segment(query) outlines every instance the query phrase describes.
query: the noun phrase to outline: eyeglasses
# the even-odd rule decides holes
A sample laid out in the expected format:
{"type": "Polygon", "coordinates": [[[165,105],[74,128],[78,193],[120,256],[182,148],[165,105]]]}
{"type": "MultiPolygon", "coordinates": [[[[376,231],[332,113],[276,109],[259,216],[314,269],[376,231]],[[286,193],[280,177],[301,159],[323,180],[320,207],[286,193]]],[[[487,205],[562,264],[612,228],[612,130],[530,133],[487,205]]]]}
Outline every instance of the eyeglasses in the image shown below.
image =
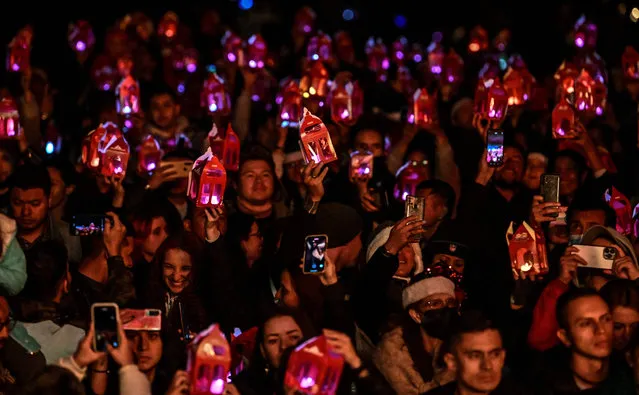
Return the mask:
{"type": "Polygon", "coordinates": [[[457,305],[457,300],[454,298],[449,298],[445,300],[439,299],[431,300],[424,302],[424,303],[426,310],[431,310],[440,309],[445,307],[452,308],[457,308],[458,304],[457,305]]]}
{"type": "Polygon", "coordinates": [[[1,322],[0,323],[0,332],[4,330],[6,328],[8,328],[9,331],[12,331],[14,328],[16,324],[16,323],[15,319],[11,316],[9,316],[5,321],[1,322]]]}

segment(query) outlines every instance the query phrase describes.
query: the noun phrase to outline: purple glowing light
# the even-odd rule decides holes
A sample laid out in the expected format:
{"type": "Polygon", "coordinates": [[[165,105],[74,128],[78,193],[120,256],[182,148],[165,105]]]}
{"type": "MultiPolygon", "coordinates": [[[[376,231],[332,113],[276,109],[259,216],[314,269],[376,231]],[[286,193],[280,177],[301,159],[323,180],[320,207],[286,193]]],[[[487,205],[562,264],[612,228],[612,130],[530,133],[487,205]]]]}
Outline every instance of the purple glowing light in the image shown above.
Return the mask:
{"type": "Polygon", "coordinates": [[[259,95],[255,94],[254,93],[251,97],[252,101],[254,102],[258,102],[260,100],[259,95]]]}
{"type": "MultiPolygon", "coordinates": [[[[211,203],[214,205],[218,205],[220,201],[218,196],[217,195],[213,195],[211,198],[211,203]]],[[[220,379],[219,379],[217,380],[222,380],[220,379]]],[[[219,393],[221,393],[220,391],[219,393]]]]}
{"type": "MultiPolygon", "coordinates": [[[[224,380],[220,379],[216,379],[211,382],[210,390],[209,388],[209,390],[211,394],[221,394],[224,392],[225,384],[224,380]]],[[[214,197],[214,201],[215,199],[217,197],[214,197]]]]}
{"type": "Polygon", "coordinates": [[[454,76],[452,75],[448,75],[447,78],[448,82],[451,82],[451,84],[454,80],[454,76]]]}
{"type": "Polygon", "coordinates": [[[395,56],[397,59],[402,60],[404,57],[404,53],[401,51],[396,51],[395,56]]]}
{"type": "Polygon", "coordinates": [[[232,63],[236,61],[236,55],[234,53],[230,52],[227,55],[227,57],[228,61],[232,63]]]}
{"type": "Polygon", "coordinates": [[[585,110],[586,106],[585,102],[581,101],[578,106],[578,109],[581,111],[585,110]]]}
{"type": "Polygon", "coordinates": [[[421,62],[422,60],[422,56],[419,54],[415,54],[413,57],[413,61],[417,63],[421,62]]]}
{"type": "Polygon", "coordinates": [[[130,114],[132,110],[130,106],[126,105],[125,105],[122,110],[122,113],[125,114],[130,114]]]}
{"type": "Polygon", "coordinates": [[[106,91],[110,90],[110,84],[106,83],[104,83],[102,87],[103,92],[104,91],[106,91]]]}
{"type": "Polygon", "coordinates": [[[259,68],[263,68],[264,66],[264,62],[262,61],[258,61],[257,63],[257,67],[259,68]]]}
{"type": "Polygon", "coordinates": [[[306,33],[310,33],[311,31],[311,26],[309,25],[304,25],[303,27],[303,31],[306,33]]]}
{"type": "Polygon", "coordinates": [[[86,50],[86,44],[82,41],[77,41],[75,45],[75,49],[80,52],[82,52],[86,50]]]}
{"type": "Polygon", "coordinates": [[[431,73],[436,74],[440,74],[442,70],[441,66],[437,65],[433,65],[432,67],[431,65],[431,73]]]}
{"type": "Polygon", "coordinates": [[[386,70],[390,67],[390,63],[388,59],[384,59],[382,62],[381,67],[382,65],[382,69],[386,70]]]}
{"type": "Polygon", "coordinates": [[[524,93],[523,96],[523,100],[526,101],[527,101],[529,97],[528,98],[528,94],[524,93]]]}
{"type": "Polygon", "coordinates": [[[248,63],[249,67],[252,68],[256,68],[257,64],[255,60],[250,60],[248,63]]]}
{"type": "Polygon", "coordinates": [[[212,112],[216,112],[218,108],[216,103],[214,102],[213,102],[209,104],[209,111],[212,112]]]}
{"type": "Polygon", "coordinates": [[[289,116],[288,112],[283,112],[281,115],[281,119],[284,120],[289,120],[290,117],[289,116]]]}
{"type": "Polygon", "coordinates": [[[319,103],[319,107],[324,107],[324,103],[325,105],[324,101],[320,101],[319,103]]]}
{"type": "Polygon", "coordinates": [[[146,168],[147,168],[147,171],[152,171],[156,168],[156,164],[153,162],[152,162],[148,164],[146,168]]]}
{"type": "Polygon", "coordinates": [[[604,112],[602,107],[598,106],[597,106],[595,110],[595,112],[597,116],[601,116],[603,113],[604,112]]]}
{"type": "Polygon", "coordinates": [[[346,109],[344,109],[340,115],[341,119],[345,119],[349,117],[350,115],[349,111],[346,109]]]}
{"type": "Polygon", "coordinates": [[[312,377],[303,377],[300,382],[300,387],[305,389],[310,388],[314,385],[315,385],[315,379],[312,377]]]}
{"type": "Polygon", "coordinates": [[[177,92],[181,94],[185,92],[185,87],[184,83],[179,83],[177,87],[177,92]]]}
{"type": "Polygon", "coordinates": [[[582,48],[583,47],[585,43],[583,37],[578,36],[578,37],[575,38],[575,45],[580,48],[582,48]]]}
{"type": "Polygon", "coordinates": [[[313,54],[312,56],[312,60],[317,60],[319,59],[319,55],[317,54],[313,54]]]}
{"type": "Polygon", "coordinates": [[[19,64],[15,63],[13,63],[11,67],[12,70],[15,71],[19,71],[20,67],[19,64]]]}
{"type": "Polygon", "coordinates": [[[186,67],[187,72],[192,73],[194,73],[197,69],[197,65],[194,63],[189,63],[186,67]]]}
{"type": "Polygon", "coordinates": [[[116,165],[113,170],[115,174],[121,174],[123,171],[123,169],[121,165],[116,165]]]}
{"type": "Polygon", "coordinates": [[[133,126],[133,122],[129,119],[128,119],[124,121],[124,124],[126,128],[132,128],[133,126]]]}

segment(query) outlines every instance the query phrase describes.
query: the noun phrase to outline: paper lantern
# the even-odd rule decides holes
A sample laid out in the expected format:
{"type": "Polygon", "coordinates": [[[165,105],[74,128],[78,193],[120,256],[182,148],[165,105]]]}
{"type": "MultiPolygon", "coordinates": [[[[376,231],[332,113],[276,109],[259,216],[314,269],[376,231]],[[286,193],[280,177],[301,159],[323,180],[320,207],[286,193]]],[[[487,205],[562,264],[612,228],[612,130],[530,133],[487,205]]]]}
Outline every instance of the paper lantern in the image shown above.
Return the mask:
{"type": "Polygon", "coordinates": [[[595,79],[592,86],[593,105],[591,109],[595,116],[602,116],[606,110],[607,102],[607,87],[605,83],[599,79],[595,79]]]}
{"type": "Polygon", "coordinates": [[[298,33],[304,35],[309,35],[313,31],[315,23],[316,18],[316,14],[314,10],[310,7],[306,6],[297,11],[294,20],[294,30],[298,33]]]}
{"type": "Polygon", "coordinates": [[[234,334],[231,335],[231,351],[232,355],[231,372],[232,376],[236,376],[244,370],[249,364],[254,354],[255,347],[257,343],[257,339],[258,327],[253,327],[242,332],[237,336],[234,334]]]}
{"type": "Polygon", "coordinates": [[[303,111],[303,116],[300,122],[300,137],[302,148],[302,152],[306,163],[314,162],[315,163],[329,163],[338,159],[327,128],[320,118],[310,113],[305,107],[303,111]]]}
{"type": "Polygon", "coordinates": [[[414,124],[419,127],[427,127],[434,123],[437,113],[437,99],[435,93],[430,94],[426,88],[416,89],[413,95],[409,107],[407,119],[409,124],[414,124]]]}
{"type": "Polygon", "coordinates": [[[632,216],[632,207],[628,198],[614,187],[605,191],[604,198],[608,205],[616,212],[616,231],[627,236],[631,235],[633,231],[632,216]]]}
{"type": "Polygon", "coordinates": [[[100,167],[101,159],[100,151],[99,150],[102,139],[106,133],[106,129],[111,127],[116,128],[114,124],[108,122],[98,126],[97,128],[87,134],[83,139],[81,153],[81,162],[91,171],[98,171],[100,167]]]}
{"type": "Polygon", "coordinates": [[[209,146],[212,152],[216,157],[221,158],[223,157],[224,149],[224,138],[217,127],[215,122],[212,127],[207,136],[209,146]]]}
{"type": "Polygon", "coordinates": [[[267,46],[265,40],[258,34],[253,34],[247,41],[246,61],[249,68],[254,69],[263,69],[266,62],[267,52],[267,46]]]}
{"type": "Polygon", "coordinates": [[[489,57],[486,62],[479,71],[478,76],[481,79],[493,79],[498,78],[501,74],[501,70],[499,64],[497,60],[491,57],[489,57]]]}
{"type": "Polygon", "coordinates": [[[422,162],[410,161],[399,168],[396,174],[396,183],[393,194],[396,200],[405,201],[408,195],[415,196],[417,186],[422,182],[429,179],[429,173],[427,165],[428,165],[427,161],[422,162]]]}
{"type": "Polygon", "coordinates": [[[468,51],[471,53],[483,52],[483,51],[487,50],[489,44],[489,40],[487,31],[481,26],[477,25],[471,30],[469,34],[469,38],[468,51]]]}
{"type": "Polygon", "coordinates": [[[351,179],[371,179],[373,175],[373,153],[366,151],[361,152],[359,151],[353,151],[350,156],[351,158],[349,166],[349,173],[351,179]]]}
{"type": "Polygon", "coordinates": [[[179,22],[179,18],[176,13],[169,11],[164,14],[158,25],[158,34],[163,40],[170,41],[174,39],[178,32],[179,22]]]}
{"type": "Polygon", "coordinates": [[[509,68],[504,76],[503,83],[505,89],[509,97],[508,102],[509,106],[519,106],[524,104],[529,99],[532,92],[532,88],[534,81],[534,79],[526,69],[517,70],[510,66],[509,68]]]}
{"type": "Polygon", "coordinates": [[[475,112],[482,115],[483,118],[490,120],[500,121],[504,118],[507,112],[508,104],[508,96],[498,77],[493,79],[479,79],[475,94],[475,112]]]}
{"type": "Polygon", "coordinates": [[[582,71],[575,81],[575,91],[574,106],[577,111],[582,112],[589,112],[593,108],[594,102],[592,91],[592,86],[594,85],[594,81],[588,72],[584,70],[582,71]]]}
{"type": "Polygon", "coordinates": [[[627,46],[622,56],[622,66],[625,77],[631,80],[639,80],[639,53],[631,46],[627,46]]]}
{"type": "Polygon", "coordinates": [[[381,38],[370,37],[366,44],[365,50],[367,57],[369,70],[375,72],[378,81],[385,81],[387,77],[387,71],[390,66],[390,62],[388,56],[387,49],[381,38]]]}
{"type": "Polygon", "coordinates": [[[21,134],[20,118],[17,105],[11,98],[5,97],[0,100],[0,139],[11,139],[16,138],[21,134]]]}
{"type": "Polygon", "coordinates": [[[336,54],[340,60],[345,62],[352,63],[354,60],[354,49],[352,39],[349,33],[345,31],[340,31],[335,34],[334,38],[336,54]]]}
{"type": "Polygon", "coordinates": [[[574,89],[575,81],[579,75],[579,71],[574,63],[564,60],[554,75],[554,79],[557,87],[557,95],[558,99],[564,99],[570,97],[574,93],[574,89]]]}
{"type": "Polygon", "coordinates": [[[509,29],[502,29],[493,40],[493,46],[497,51],[501,52],[505,52],[508,47],[510,43],[511,37],[511,33],[509,29]]]}
{"type": "Polygon", "coordinates": [[[463,60],[455,51],[451,49],[446,55],[443,59],[442,67],[441,80],[440,80],[442,84],[459,85],[463,79],[464,71],[464,64],[463,60]]]}
{"type": "Polygon", "coordinates": [[[211,149],[214,155],[220,158],[225,169],[229,171],[239,171],[240,147],[240,140],[236,133],[234,132],[230,123],[227,125],[227,130],[223,139],[219,134],[215,125],[213,127],[208,136],[211,149]]]}
{"type": "Polygon", "coordinates": [[[330,36],[320,31],[318,34],[310,38],[307,47],[307,59],[310,61],[315,61],[320,60],[329,63],[333,61],[332,41],[330,36]]]}
{"type": "Polygon", "coordinates": [[[572,105],[565,100],[561,100],[554,108],[552,114],[552,129],[553,137],[557,139],[576,138],[577,136],[575,129],[575,125],[577,118],[572,105]]]}
{"type": "Polygon", "coordinates": [[[328,72],[321,61],[315,61],[310,64],[302,78],[300,80],[299,89],[302,94],[303,98],[307,99],[309,98],[324,99],[328,93],[328,72]]]}
{"type": "Polygon", "coordinates": [[[70,24],[68,30],[68,41],[70,46],[75,52],[80,53],[84,53],[89,50],[94,46],[95,42],[95,37],[93,33],[91,25],[86,21],[80,20],[74,24],[70,24]]]}
{"type": "Polygon", "coordinates": [[[110,91],[114,89],[120,77],[118,73],[118,70],[113,61],[107,56],[103,54],[98,56],[93,63],[91,70],[92,79],[99,90],[104,91],[110,91]]]}
{"type": "Polygon", "coordinates": [[[140,90],[138,82],[129,75],[120,82],[116,88],[116,94],[117,98],[116,103],[116,110],[119,114],[124,115],[137,114],[139,111],[140,90]]]}
{"type": "Polygon", "coordinates": [[[50,155],[59,154],[61,150],[62,144],[62,138],[57,127],[55,125],[54,121],[50,121],[47,125],[44,135],[43,144],[43,149],[46,155],[50,155]]]}
{"type": "Polygon", "coordinates": [[[278,126],[285,127],[297,127],[302,114],[302,95],[300,92],[298,83],[294,80],[289,80],[284,82],[280,91],[276,99],[276,102],[279,106],[278,126]]]}
{"type": "Polygon", "coordinates": [[[224,52],[224,58],[230,63],[237,63],[241,67],[245,66],[244,55],[244,44],[241,38],[229,30],[227,30],[221,40],[224,52]]]}
{"type": "Polygon", "coordinates": [[[101,157],[100,173],[107,177],[117,176],[120,177],[124,177],[126,173],[130,152],[130,147],[123,135],[113,136],[107,140],[108,133],[103,137],[105,140],[99,149],[101,157]]]}
{"type": "Polygon", "coordinates": [[[187,370],[190,376],[190,394],[195,395],[224,394],[231,363],[231,350],[227,340],[217,324],[212,324],[209,328],[198,334],[192,342],[188,345],[187,364],[187,370]]]}
{"type": "Polygon", "coordinates": [[[574,43],[577,48],[589,50],[594,50],[596,46],[597,42],[597,26],[593,23],[589,22],[583,14],[576,22],[574,28],[574,43]]]}
{"type": "Polygon", "coordinates": [[[549,272],[546,250],[545,240],[542,230],[534,228],[524,221],[515,231],[514,224],[512,221],[506,233],[506,237],[511,263],[511,268],[516,279],[526,275],[543,275],[549,272]]]}
{"type": "Polygon", "coordinates": [[[344,365],[344,360],[342,356],[331,351],[326,338],[324,335],[312,338],[296,347],[289,358],[284,381],[285,386],[293,390],[297,393],[307,394],[328,395],[332,395],[336,393],[339,383],[344,365]]]}
{"type": "Polygon", "coordinates": [[[403,35],[393,42],[392,47],[392,54],[391,52],[393,62],[398,65],[403,65],[409,59],[408,52],[408,40],[403,35]]]}
{"type": "Polygon", "coordinates": [[[351,126],[355,124],[363,112],[363,93],[357,82],[353,82],[351,73],[343,72],[337,75],[331,87],[327,100],[331,110],[331,117],[334,122],[351,126]]]}
{"type": "Polygon", "coordinates": [[[410,48],[408,55],[408,59],[412,60],[415,63],[421,63],[424,59],[424,49],[420,43],[413,43],[410,48]]]}
{"type": "Polygon", "coordinates": [[[441,75],[443,68],[444,59],[445,55],[443,47],[439,41],[433,40],[427,48],[428,58],[428,64],[429,70],[432,75],[437,78],[441,75]]]}
{"type": "Polygon", "coordinates": [[[223,116],[227,116],[231,114],[232,106],[231,99],[224,80],[217,74],[215,67],[208,67],[209,74],[207,80],[204,81],[203,87],[201,93],[201,106],[206,108],[209,114],[219,114],[223,116]]]}
{"type": "Polygon", "coordinates": [[[209,148],[206,153],[199,157],[194,163],[188,182],[188,195],[190,199],[194,201],[197,207],[217,207],[223,203],[224,193],[226,186],[226,171],[222,163],[219,158],[213,155],[211,148],[209,148]]]}
{"type": "Polygon", "coordinates": [[[277,81],[273,75],[266,69],[261,69],[256,72],[256,78],[252,88],[251,100],[254,102],[260,102],[264,103],[267,110],[270,111],[277,91],[278,86],[277,81]]]}
{"type": "Polygon", "coordinates": [[[153,21],[145,14],[141,12],[134,12],[131,14],[126,14],[122,19],[119,26],[121,30],[126,31],[129,33],[133,32],[134,33],[133,37],[137,36],[144,41],[148,41],[155,30],[153,21]]]}
{"type": "Polygon", "coordinates": [[[163,152],[158,141],[151,135],[147,135],[138,146],[137,151],[137,170],[139,174],[150,173],[157,169],[163,156],[163,152]]]}
{"type": "Polygon", "coordinates": [[[7,64],[7,71],[12,72],[22,72],[30,67],[30,55],[33,36],[33,30],[29,25],[21,29],[8,45],[7,64]]]}
{"type": "Polygon", "coordinates": [[[509,57],[507,62],[509,67],[519,71],[522,70],[526,70],[527,72],[527,66],[523,58],[520,54],[514,53],[516,54],[513,54],[509,57]]]}

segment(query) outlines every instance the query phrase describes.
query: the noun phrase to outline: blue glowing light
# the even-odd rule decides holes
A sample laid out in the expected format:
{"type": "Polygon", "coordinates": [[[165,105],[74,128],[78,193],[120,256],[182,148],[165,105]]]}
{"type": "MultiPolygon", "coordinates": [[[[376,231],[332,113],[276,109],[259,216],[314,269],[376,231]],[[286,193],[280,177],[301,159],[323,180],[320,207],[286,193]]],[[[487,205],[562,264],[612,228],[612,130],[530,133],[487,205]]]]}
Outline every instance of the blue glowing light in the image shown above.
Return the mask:
{"type": "Polygon", "coordinates": [[[239,3],[239,8],[243,10],[248,10],[252,8],[254,3],[253,0],[240,0],[239,3]]]}
{"type": "Polygon", "coordinates": [[[350,21],[354,19],[354,13],[352,9],[345,9],[342,14],[343,19],[346,21],[350,21]]]}
{"type": "Polygon", "coordinates": [[[396,15],[394,19],[394,23],[398,29],[399,28],[402,29],[406,27],[407,23],[407,18],[403,15],[396,15]]]}

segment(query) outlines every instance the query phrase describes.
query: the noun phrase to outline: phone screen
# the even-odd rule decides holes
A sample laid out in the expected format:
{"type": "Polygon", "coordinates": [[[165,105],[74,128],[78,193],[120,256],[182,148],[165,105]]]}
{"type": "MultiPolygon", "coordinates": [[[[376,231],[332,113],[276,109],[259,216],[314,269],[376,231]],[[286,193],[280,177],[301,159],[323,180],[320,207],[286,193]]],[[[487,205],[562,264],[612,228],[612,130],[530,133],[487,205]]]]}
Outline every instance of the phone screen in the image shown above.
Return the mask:
{"type": "Polygon", "coordinates": [[[106,344],[111,344],[112,347],[116,348],[119,346],[118,337],[117,316],[118,312],[115,306],[93,306],[93,313],[95,333],[95,339],[96,351],[106,351],[106,344]]]}
{"type": "Polygon", "coordinates": [[[316,235],[314,236],[307,236],[305,240],[305,249],[303,271],[306,273],[319,273],[324,271],[325,267],[325,255],[327,247],[327,237],[323,235],[316,235]]]}
{"type": "Polygon", "coordinates": [[[503,165],[504,147],[504,136],[502,130],[489,130],[487,134],[487,157],[486,159],[490,167],[497,167],[503,165]]]}
{"type": "Polygon", "coordinates": [[[70,231],[71,235],[76,236],[86,236],[103,233],[105,224],[106,216],[104,215],[80,214],[73,216],[70,225],[70,231]]]}

